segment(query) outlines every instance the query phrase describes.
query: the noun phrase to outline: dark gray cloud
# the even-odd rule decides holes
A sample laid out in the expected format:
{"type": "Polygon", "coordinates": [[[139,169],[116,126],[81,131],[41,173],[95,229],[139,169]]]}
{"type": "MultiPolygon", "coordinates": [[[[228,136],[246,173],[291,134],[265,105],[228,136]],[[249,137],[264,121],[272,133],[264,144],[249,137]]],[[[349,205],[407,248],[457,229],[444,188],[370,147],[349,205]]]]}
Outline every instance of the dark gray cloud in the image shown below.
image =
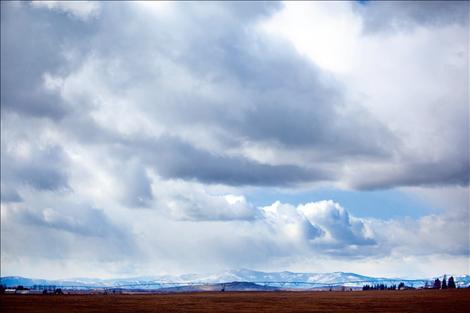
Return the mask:
{"type": "MultiPolygon", "coordinates": [[[[129,205],[143,205],[152,199],[148,181],[142,168],[148,166],[155,168],[162,177],[196,180],[201,182],[231,185],[271,185],[285,186],[303,182],[334,181],[341,177],[341,165],[358,159],[385,162],[401,151],[401,143],[397,136],[360,106],[348,102],[343,86],[330,75],[299,55],[289,44],[255,31],[256,22],[279,9],[279,3],[257,3],[253,5],[234,3],[179,4],[158,17],[127,3],[103,4],[98,17],[85,21],[70,17],[58,11],[37,8],[24,4],[16,5],[2,4],[2,110],[15,111],[21,116],[51,117],[57,131],[69,135],[83,145],[98,145],[113,152],[116,146],[122,147],[112,156],[124,164],[133,158],[142,163],[139,175],[128,174],[128,194],[121,197],[129,205]],[[97,111],[112,116],[118,109],[109,103],[125,100],[130,111],[143,113],[151,123],[163,129],[163,135],[123,134],[120,126],[134,123],[131,116],[123,116],[112,125],[103,125],[96,118],[97,111]],[[241,154],[231,155],[223,153],[226,149],[240,150],[247,143],[265,146],[306,156],[302,165],[285,157],[275,165],[256,161],[241,154]],[[218,145],[218,151],[202,147],[197,136],[187,136],[193,129],[202,132],[218,145]],[[44,88],[45,73],[58,77],[60,84],[55,91],[44,88]],[[101,99],[110,93],[114,98],[101,99]],[[339,165],[331,170],[335,161],[339,165]],[[148,136],[157,138],[147,141],[148,136]]],[[[442,162],[437,164],[441,168],[428,175],[413,174],[413,166],[384,178],[357,180],[353,185],[364,189],[383,188],[404,185],[468,183],[468,178],[461,174],[465,168],[442,162]]],[[[56,189],[67,183],[63,170],[51,166],[39,166],[40,159],[6,171],[38,189],[56,189]]],[[[437,11],[434,6],[444,6],[443,11],[454,12],[459,4],[436,4],[431,8],[425,5],[402,3],[409,18],[420,19],[419,10],[437,11]]],[[[376,4],[367,2],[365,20],[376,15],[376,4]]],[[[427,167],[428,162],[418,163],[415,168],[427,167]]],[[[5,162],[13,163],[5,155],[5,162]]]]}
{"type": "Polygon", "coordinates": [[[56,209],[52,208],[36,209],[35,210],[29,209],[18,210],[18,214],[17,218],[23,223],[29,225],[34,225],[68,232],[84,236],[103,237],[115,236],[121,232],[119,229],[112,225],[112,224],[102,210],[86,207],[82,207],[73,209],[69,207],[56,209]]]}
{"type": "MultiPolygon", "coordinates": [[[[203,11],[199,6],[187,5],[177,15],[187,19],[178,32],[172,31],[173,18],[157,21],[153,18],[132,19],[133,11],[119,5],[104,6],[99,20],[91,22],[99,33],[90,32],[89,28],[74,32],[78,20],[68,21],[64,15],[53,12],[46,17],[44,12],[34,16],[29,7],[22,8],[33,17],[18,18],[19,22],[33,28],[35,24],[42,23],[51,28],[59,28],[64,30],[47,32],[37,45],[41,52],[31,60],[26,58],[29,54],[27,34],[18,43],[8,43],[6,52],[23,51],[15,60],[24,69],[29,61],[39,68],[33,72],[35,79],[19,90],[15,89],[2,100],[8,110],[9,104],[16,104],[11,109],[20,110],[20,97],[26,95],[35,101],[24,101],[27,114],[36,115],[36,108],[49,108],[34,102],[54,96],[50,94],[45,96],[23,91],[38,89],[44,91],[41,87],[44,73],[66,73],[75,70],[73,65],[57,66],[66,62],[57,47],[70,46],[79,51],[86,51],[87,41],[92,42],[94,56],[117,61],[120,75],[116,75],[106,64],[98,74],[110,91],[125,96],[126,91],[134,92],[136,104],[159,123],[186,128],[187,124],[206,125],[218,129],[223,135],[221,145],[241,144],[246,140],[279,144],[283,146],[331,151],[329,155],[386,155],[386,151],[379,135],[372,137],[364,135],[374,133],[390,136],[381,125],[364,123],[352,116],[340,117],[344,102],[339,85],[332,80],[325,84],[326,76],[306,60],[299,57],[293,49],[276,42],[250,35],[248,25],[245,31],[239,31],[240,20],[256,19],[275,9],[278,5],[258,3],[259,11],[253,10],[250,18],[245,16],[246,4],[231,3],[227,5],[209,4],[203,11]],[[161,84],[162,74],[177,75],[177,72],[162,73],[157,70],[166,68],[167,62],[177,62],[192,76],[202,80],[205,85],[221,95],[220,99],[213,100],[192,87],[183,86],[168,90],[161,84]],[[168,49],[169,45],[179,52],[175,58],[168,49]],[[231,100],[229,94],[240,93],[240,98],[231,100]],[[125,25],[120,22],[123,18],[132,21],[125,25]],[[48,51],[41,46],[54,47],[55,51],[48,51]],[[217,28],[217,33],[206,32],[210,28],[217,28]],[[241,98],[246,103],[236,103],[241,98]],[[152,58],[155,53],[161,58],[152,58]]],[[[161,175],[172,178],[195,179],[203,182],[233,185],[287,185],[308,181],[331,179],[331,173],[316,166],[312,169],[289,164],[281,165],[262,164],[242,157],[234,157],[195,148],[189,143],[163,138],[157,143],[139,147],[139,151],[145,155],[145,162],[156,167],[161,175]]],[[[84,142],[97,142],[111,144],[121,136],[99,126],[88,115],[95,107],[92,103],[96,95],[85,92],[74,95],[73,105],[55,100],[47,103],[55,110],[69,110],[70,116],[62,120],[60,126],[84,142]]],[[[25,72],[15,73],[7,68],[4,76],[16,82],[25,72]]],[[[53,188],[52,182],[60,183],[60,177],[51,173],[49,188],[53,188]]],[[[12,32],[16,28],[7,18],[4,28],[12,32]]],[[[40,111],[46,116],[57,117],[59,111],[40,111]]],[[[6,32],[6,40],[18,40],[16,36],[6,32]]],[[[370,119],[365,112],[361,119],[370,119]]],[[[9,90],[8,81],[2,89],[9,90]]],[[[81,63],[74,59],[73,64],[81,63]]]]}
{"type": "Polygon", "coordinates": [[[353,186],[358,189],[369,190],[379,189],[403,186],[430,186],[453,185],[468,186],[470,182],[470,159],[464,155],[461,159],[440,161],[434,162],[421,162],[409,163],[398,165],[390,165],[390,166],[375,172],[371,175],[367,177],[357,177],[353,181],[353,186]]]}
{"type": "Polygon", "coordinates": [[[1,110],[14,111],[27,116],[40,117],[46,117],[54,119],[62,118],[71,109],[65,105],[57,94],[47,92],[43,87],[43,77],[46,72],[66,71],[74,68],[75,62],[69,62],[64,54],[64,48],[73,47],[74,51],[79,55],[89,50],[86,38],[94,29],[92,24],[86,24],[71,20],[65,16],[53,15],[46,11],[34,9],[28,2],[2,2],[1,7],[1,99],[1,110]]]}
{"type": "Polygon", "coordinates": [[[356,10],[362,15],[365,29],[366,32],[375,33],[382,31],[405,31],[420,25],[423,26],[441,26],[455,23],[462,24],[468,24],[469,20],[469,5],[468,1],[368,1],[355,4],[356,10]]]}
{"type": "Polygon", "coordinates": [[[67,181],[66,166],[65,156],[61,148],[57,146],[43,147],[45,148],[32,147],[27,156],[18,156],[12,155],[7,152],[7,148],[2,145],[1,160],[1,175],[2,183],[8,188],[12,188],[11,184],[18,187],[22,185],[28,185],[39,190],[53,191],[66,190],[70,188],[67,181]]]}
{"type": "Polygon", "coordinates": [[[292,165],[273,165],[263,164],[240,157],[233,157],[215,154],[202,150],[196,148],[176,138],[168,137],[164,137],[157,141],[144,141],[139,146],[140,151],[139,155],[143,156],[143,161],[155,167],[158,173],[167,178],[171,178],[194,179],[206,183],[215,183],[233,185],[289,185],[309,181],[316,181],[330,179],[331,174],[324,170],[303,168],[292,165]]]}
{"type": "MultiPolygon", "coordinates": [[[[113,10],[105,7],[101,16],[103,33],[93,37],[95,57],[113,62],[99,62],[97,73],[110,91],[131,99],[133,103],[156,123],[174,131],[192,126],[216,130],[211,133],[222,146],[229,148],[241,146],[245,141],[278,145],[284,148],[313,150],[328,157],[328,161],[350,157],[382,158],[388,155],[394,140],[393,135],[363,110],[357,108],[353,115],[347,109],[341,85],[305,59],[284,43],[251,34],[249,24],[240,31],[238,11],[219,4],[202,11],[191,5],[159,21],[145,16],[138,21],[132,20],[129,11],[113,10]],[[199,80],[195,83],[178,85],[181,73],[185,71],[189,78],[199,80]],[[131,20],[124,28],[117,17],[131,20]],[[181,25],[173,25],[174,18],[186,21],[181,25]],[[168,85],[168,76],[175,80],[175,85],[168,85]],[[210,28],[218,29],[215,33],[206,31],[210,28]],[[116,70],[114,60],[117,64],[117,77],[112,70],[116,70]],[[207,95],[204,90],[219,96],[207,95]],[[209,17],[213,27],[207,25],[209,17]]],[[[284,185],[297,182],[323,180],[332,176],[316,166],[314,170],[289,164],[272,166],[237,157],[224,156],[221,152],[205,151],[191,147],[191,143],[181,144],[167,144],[163,138],[158,146],[149,144],[149,148],[164,165],[159,168],[163,176],[229,184],[284,185]]],[[[76,127],[80,133],[90,127],[76,127]]],[[[93,94],[86,96],[91,99],[93,94]]]]}
{"type": "MultiPolygon", "coordinates": [[[[190,4],[178,4],[174,11],[156,21],[153,17],[144,16],[137,21],[131,18],[134,11],[105,7],[101,16],[102,32],[92,38],[95,56],[118,62],[118,76],[114,75],[108,65],[104,63],[99,74],[105,81],[107,87],[123,96],[131,96],[134,103],[158,122],[168,127],[205,126],[214,127],[233,143],[238,144],[247,140],[280,144],[287,147],[302,148],[314,148],[340,155],[384,156],[388,154],[390,149],[383,141],[391,142],[395,140],[390,132],[376,121],[365,111],[357,108],[353,115],[348,110],[341,85],[306,59],[301,57],[287,43],[255,34],[252,22],[240,27],[240,13],[247,4],[233,3],[227,6],[220,4],[205,4],[201,7],[190,4]],[[195,83],[177,85],[183,72],[195,83]],[[169,76],[175,81],[175,85],[167,85],[169,76]],[[130,24],[123,25],[119,19],[130,20],[130,24]],[[184,22],[175,25],[174,19],[184,22]]],[[[257,17],[273,10],[278,6],[257,4],[261,12],[253,15],[257,17]]]]}
{"type": "Polygon", "coordinates": [[[20,202],[23,200],[17,191],[10,186],[9,184],[4,184],[2,181],[0,189],[0,198],[2,203],[20,202]]]}

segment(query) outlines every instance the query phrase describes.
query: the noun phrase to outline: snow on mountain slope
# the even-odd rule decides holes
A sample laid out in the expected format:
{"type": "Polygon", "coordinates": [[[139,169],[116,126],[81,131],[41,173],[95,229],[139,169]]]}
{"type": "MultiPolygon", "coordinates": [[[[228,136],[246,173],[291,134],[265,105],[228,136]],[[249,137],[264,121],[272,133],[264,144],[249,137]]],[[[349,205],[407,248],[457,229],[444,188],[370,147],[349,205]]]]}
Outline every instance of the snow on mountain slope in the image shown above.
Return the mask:
{"type": "MultiPolygon", "coordinates": [[[[432,283],[435,278],[431,278],[411,280],[406,280],[398,278],[381,278],[365,276],[353,273],[342,272],[324,273],[298,273],[285,271],[283,272],[263,272],[243,269],[204,275],[200,274],[187,274],[176,276],[166,275],[147,277],[140,277],[120,279],[104,279],[78,278],[63,280],[55,280],[35,279],[13,276],[0,278],[0,283],[7,286],[15,286],[22,285],[26,287],[31,287],[35,285],[53,285],[63,287],[76,287],[85,288],[100,287],[102,288],[121,287],[129,289],[151,289],[174,288],[189,285],[193,286],[198,285],[204,285],[239,282],[250,283],[257,283],[257,285],[265,285],[270,287],[283,288],[313,288],[323,286],[340,285],[354,287],[359,287],[365,284],[376,284],[380,283],[389,284],[397,284],[402,281],[409,285],[416,287],[423,286],[426,282],[432,283]]],[[[454,276],[458,286],[463,287],[470,286],[470,275],[454,276]]]]}

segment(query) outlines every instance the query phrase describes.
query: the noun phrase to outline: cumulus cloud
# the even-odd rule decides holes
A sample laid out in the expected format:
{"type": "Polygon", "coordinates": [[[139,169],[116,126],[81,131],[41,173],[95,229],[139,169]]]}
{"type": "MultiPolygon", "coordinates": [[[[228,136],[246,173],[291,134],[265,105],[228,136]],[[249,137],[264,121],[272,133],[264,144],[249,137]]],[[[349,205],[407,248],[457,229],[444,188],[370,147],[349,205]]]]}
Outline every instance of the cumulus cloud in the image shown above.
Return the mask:
{"type": "Polygon", "coordinates": [[[306,218],[303,214],[299,214],[295,207],[289,204],[283,204],[279,202],[276,202],[271,205],[262,208],[266,221],[273,229],[274,232],[280,232],[284,237],[298,242],[303,243],[317,239],[317,238],[325,235],[325,231],[306,218]]]}
{"type": "Polygon", "coordinates": [[[253,220],[259,217],[259,213],[257,208],[252,204],[248,202],[244,196],[227,193],[229,190],[211,190],[198,183],[183,181],[185,180],[165,180],[151,172],[151,176],[152,191],[155,196],[155,202],[153,206],[159,207],[165,215],[172,219],[194,221],[222,221],[253,220]]]}
{"type": "MultiPolygon", "coordinates": [[[[256,218],[228,222],[219,210],[228,205],[234,205],[233,211],[244,211],[241,207],[249,205],[244,197],[236,196],[213,197],[210,204],[208,199],[194,198],[196,204],[207,203],[203,210],[187,211],[184,219],[179,216],[164,216],[153,210],[145,210],[136,215],[114,209],[114,217],[123,214],[118,224],[104,215],[105,211],[81,205],[70,207],[71,200],[66,201],[67,209],[60,203],[50,206],[53,196],[49,195],[32,206],[28,195],[26,199],[27,205],[2,204],[2,220],[9,222],[2,231],[4,242],[2,257],[5,263],[13,269],[19,268],[14,260],[20,258],[27,263],[33,258],[41,259],[48,255],[51,259],[76,258],[76,249],[71,251],[68,246],[73,242],[87,245],[87,260],[74,260],[80,264],[93,261],[98,257],[111,261],[118,256],[129,265],[133,273],[141,271],[148,274],[158,270],[181,272],[194,270],[207,271],[207,260],[211,260],[211,271],[234,267],[257,267],[302,266],[312,266],[312,259],[319,259],[344,267],[343,261],[353,262],[359,258],[375,266],[384,262],[391,262],[412,257],[416,259],[440,256],[451,256],[457,258],[468,253],[468,241],[461,234],[466,231],[465,216],[431,215],[415,220],[407,219],[381,220],[355,217],[339,204],[328,200],[297,205],[276,202],[269,206],[249,209],[257,211],[256,218]],[[40,244],[35,240],[13,244],[12,238],[21,238],[22,234],[33,230],[41,234],[49,244],[40,244]],[[34,253],[26,253],[30,244],[34,244],[34,253]],[[219,220],[202,217],[203,211],[210,217],[218,216],[219,220]],[[127,231],[117,225],[126,222],[127,231]],[[130,265],[137,260],[136,269],[130,265]]],[[[328,270],[335,270],[323,264],[321,268],[328,270]]],[[[182,210],[189,208],[184,205],[179,205],[182,210]]],[[[102,273],[110,273],[103,269],[102,273]]]]}
{"type": "Polygon", "coordinates": [[[313,203],[309,203],[299,206],[298,210],[304,214],[311,222],[320,226],[327,231],[328,236],[331,240],[354,245],[364,245],[375,244],[373,239],[368,237],[372,235],[372,233],[368,232],[363,222],[359,219],[353,217],[343,208],[339,204],[330,200],[328,201],[322,201],[313,203]]]}
{"type": "Polygon", "coordinates": [[[283,204],[277,201],[270,206],[262,208],[267,224],[272,226],[275,232],[281,232],[287,238],[294,239],[295,244],[300,245],[306,245],[309,250],[317,252],[321,254],[331,254],[356,257],[363,254],[372,253],[372,249],[377,243],[374,239],[374,235],[371,229],[361,219],[353,217],[343,208],[339,204],[329,200],[314,202],[302,204],[296,207],[289,204],[283,204]]]}

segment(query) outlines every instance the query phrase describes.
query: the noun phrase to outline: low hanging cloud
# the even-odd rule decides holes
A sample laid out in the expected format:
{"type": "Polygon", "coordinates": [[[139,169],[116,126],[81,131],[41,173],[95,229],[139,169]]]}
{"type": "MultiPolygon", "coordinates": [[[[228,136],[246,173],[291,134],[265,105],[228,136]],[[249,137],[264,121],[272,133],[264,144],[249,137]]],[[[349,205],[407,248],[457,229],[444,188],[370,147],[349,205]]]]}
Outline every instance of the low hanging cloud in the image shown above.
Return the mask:
{"type": "MultiPolygon", "coordinates": [[[[79,263],[86,259],[95,262],[113,262],[118,258],[122,260],[131,260],[139,254],[137,248],[129,230],[114,222],[101,210],[75,200],[65,193],[60,196],[49,194],[31,199],[29,193],[22,203],[2,203],[2,239],[2,264],[13,269],[22,264],[34,261],[41,263],[45,260],[69,265],[71,259],[79,263]]],[[[52,271],[49,275],[55,275],[52,271]]]]}
{"type": "MultiPolygon", "coordinates": [[[[47,206],[53,198],[44,199],[33,207],[9,204],[2,204],[2,219],[9,223],[2,231],[5,236],[2,258],[7,265],[15,268],[14,258],[21,258],[27,263],[30,257],[40,260],[47,256],[65,261],[77,258],[76,249],[69,249],[69,244],[75,242],[79,248],[86,243],[87,262],[93,262],[98,258],[111,262],[117,257],[123,262],[137,263],[148,271],[147,263],[159,258],[157,266],[180,271],[189,270],[213,270],[234,267],[257,267],[267,263],[288,264],[318,258],[352,262],[358,258],[370,261],[392,257],[395,261],[408,257],[424,258],[437,255],[449,255],[457,258],[468,253],[468,241],[465,237],[456,235],[466,230],[465,215],[431,215],[415,220],[408,219],[382,220],[355,217],[339,204],[329,200],[301,204],[297,206],[291,204],[276,202],[269,206],[249,209],[257,212],[256,218],[238,220],[233,214],[230,221],[222,213],[230,214],[230,210],[244,212],[242,206],[250,206],[242,196],[212,197],[212,204],[201,198],[191,200],[207,205],[195,215],[190,216],[190,211],[185,212],[189,218],[173,215],[171,219],[163,218],[153,210],[144,210],[138,215],[127,211],[120,223],[113,222],[104,215],[105,211],[80,205],[66,208],[57,203],[54,207],[47,206]],[[49,244],[40,244],[35,240],[12,241],[11,238],[19,238],[33,229],[49,244]],[[220,211],[218,220],[208,220],[202,214],[206,211],[211,216],[217,216],[216,209],[220,211]],[[224,208],[224,202],[231,204],[234,208],[224,208]],[[126,219],[128,226],[125,232],[122,227],[126,219]],[[214,264],[211,268],[207,268],[207,260],[214,264]]],[[[81,257],[73,262],[86,262],[81,257]]],[[[183,210],[188,207],[177,205],[183,210]]]]}

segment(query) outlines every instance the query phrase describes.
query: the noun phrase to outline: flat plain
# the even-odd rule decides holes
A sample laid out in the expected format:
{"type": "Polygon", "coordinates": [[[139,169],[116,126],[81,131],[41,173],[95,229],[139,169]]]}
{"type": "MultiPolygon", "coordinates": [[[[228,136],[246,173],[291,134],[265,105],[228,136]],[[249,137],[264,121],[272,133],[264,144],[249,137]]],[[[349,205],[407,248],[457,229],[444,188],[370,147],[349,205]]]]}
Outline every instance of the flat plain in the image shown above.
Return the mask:
{"type": "Polygon", "coordinates": [[[0,302],[1,312],[36,312],[40,313],[69,312],[189,312],[314,312],[398,312],[402,313],[413,312],[470,312],[470,289],[456,289],[454,290],[415,290],[389,291],[317,292],[203,292],[194,293],[152,294],[88,295],[0,295],[0,302]]]}

